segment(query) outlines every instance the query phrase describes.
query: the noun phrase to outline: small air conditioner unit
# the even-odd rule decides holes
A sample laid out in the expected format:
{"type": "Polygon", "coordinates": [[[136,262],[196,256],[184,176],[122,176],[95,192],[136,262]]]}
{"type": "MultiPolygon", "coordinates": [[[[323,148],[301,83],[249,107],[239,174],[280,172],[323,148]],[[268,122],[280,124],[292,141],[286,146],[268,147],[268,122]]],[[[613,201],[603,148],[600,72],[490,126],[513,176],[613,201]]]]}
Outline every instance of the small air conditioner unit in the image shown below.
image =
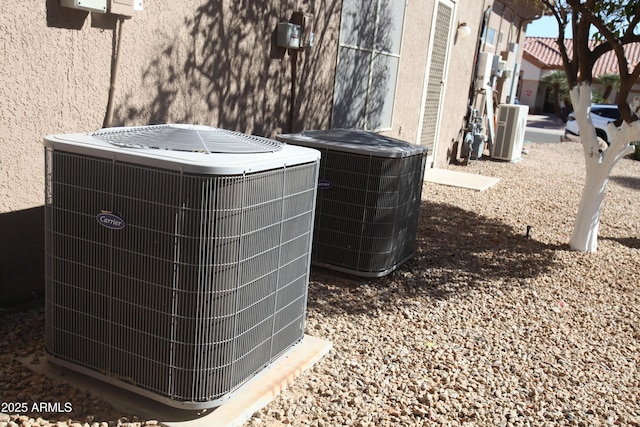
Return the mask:
{"type": "Polygon", "coordinates": [[[414,252],[427,152],[426,148],[366,131],[336,129],[332,130],[311,130],[296,134],[277,135],[277,139],[289,143],[318,149],[322,153],[314,229],[312,264],[319,266],[363,277],[380,277],[389,273],[413,256],[414,252]]]}
{"type": "Polygon", "coordinates": [[[46,259],[46,351],[53,362],[181,409],[201,409],[219,406],[250,379],[260,373],[303,339],[317,179],[320,153],[315,150],[205,126],[161,125],[101,130],[90,134],[53,135],[45,137],[46,197],[45,211],[46,259]]]}
{"type": "Polygon", "coordinates": [[[496,137],[491,150],[491,158],[509,161],[514,161],[521,158],[522,149],[523,145],[529,107],[525,105],[503,104],[498,107],[496,137]]]}

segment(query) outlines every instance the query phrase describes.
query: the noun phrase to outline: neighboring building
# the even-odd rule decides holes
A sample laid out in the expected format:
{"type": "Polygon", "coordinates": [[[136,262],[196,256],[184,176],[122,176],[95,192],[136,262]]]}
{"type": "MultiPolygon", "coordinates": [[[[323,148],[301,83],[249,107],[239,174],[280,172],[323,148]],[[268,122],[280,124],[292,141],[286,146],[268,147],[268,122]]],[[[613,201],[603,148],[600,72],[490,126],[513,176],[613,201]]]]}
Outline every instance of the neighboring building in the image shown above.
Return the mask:
{"type": "Polygon", "coordinates": [[[43,215],[44,183],[42,136],[53,133],[88,132],[101,128],[108,117],[109,92],[113,81],[113,126],[122,126],[176,122],[205,124],[273,138],[278,133],[317,128],[353,127],[380,132],[390,136],[429,147],[429,166],[440,166],[457,159],[470,97],[478,49],[500,56],[510,72],[492,81],[498,102],[510,101],[524,42],[526,23],[539,16],[539,11],[523,0],[380,0],[376,1],[340,0],[226,2],[203,0],[157,0],[144,2],[144,10],[121,22],[116,16],[60,7],[58,0],[47,0],[35,8],[31,2],[7,0],[2,2],[0,93],[0,188],[0,304],[17,291],[27,294],[41,289],[43,282],[43,215]],[[278,22],[291,20],[294,12],[304,12],[314,37],[313,46],[295,51],[276,46],[278,22]],[[484,36],[479,44],[484,15],[488,8],[484,36]]]}
{"type": "MultiPolygon", "coordinates": [[[[564,70],[561,55],[558,47],[556,38],[534,37],[526,37],[522,61],[522,69],[520,77],[520,87],[518,93],[520,103],[528,105],[531,111],[539,113],[545,112],[552,113],[553,109],[550,99],[551,94],[539,87],[539,81],[549,72],[557,70],[564,70]]],[[[614,51],[609,51],[596,62],[593,69],[593,76],[596,78],[603,75],[620,73],[614,51]]],[[[640,43],[625,45],[625,51],[629,64],[637,64],[640,60],[640,43]]],[[[640,84],[636,84],[630,93],[629,100],[636,96],[640,95],[640,84]]],[[[573,39],[566,39],[565,44],[570,55],[573,48],[573,39]]],[[[615,89],[607,101],[611,103],[615,102],[617,93],[615,89]]],[[[594,88],[602,89],[596,81],[594,88]]]]}

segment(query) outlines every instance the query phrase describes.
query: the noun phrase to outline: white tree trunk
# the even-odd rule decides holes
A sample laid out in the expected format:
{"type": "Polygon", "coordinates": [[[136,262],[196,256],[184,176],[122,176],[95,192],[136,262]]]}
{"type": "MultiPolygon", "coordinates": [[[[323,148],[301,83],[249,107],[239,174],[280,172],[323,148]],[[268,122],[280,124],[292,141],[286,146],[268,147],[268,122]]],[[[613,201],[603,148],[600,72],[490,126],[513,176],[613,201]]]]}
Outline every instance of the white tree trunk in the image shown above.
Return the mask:
{"type": "Polygon", "coordinates": [[[624,123],[618,129],[611,123],[609,130],[614,136],[613,140],[608,148],[601,150],[594,126],[590,118],[591,94],[591,85],[583,83],[571,90],[571,98],[584,151],[586,171],[586,177],[584,189],[572,235],[569,244],[571,249],[586,252],[595,252],[597,248],[597,241],[601,210],[603,205],[606,188],[612,168],[620,159],[634,151],[629,142],[640,140],[640,122],[636,121],[631,125],[624,123]]]}

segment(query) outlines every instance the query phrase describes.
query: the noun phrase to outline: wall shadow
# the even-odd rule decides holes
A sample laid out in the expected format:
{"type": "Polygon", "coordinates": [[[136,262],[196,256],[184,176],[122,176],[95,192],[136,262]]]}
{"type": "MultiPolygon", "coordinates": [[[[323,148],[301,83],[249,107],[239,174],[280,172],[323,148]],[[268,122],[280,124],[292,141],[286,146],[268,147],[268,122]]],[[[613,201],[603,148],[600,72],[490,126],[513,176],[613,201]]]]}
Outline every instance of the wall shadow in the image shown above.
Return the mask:
{"type": "Polygon", "coordinates": [[[624,176],[610,176],[610,180],[628,188],[636,190],[640,190],[640,177],[624,176]]]}
{"type": "Polygon", "coordinates": [[[88,11],[73,9],[61,6],[59,0],[46,0],[46,7],[47,27],[60,28],[79,30],[83,27],[86,20],[89,15],[88,11]]]}
{"type": "Polygon", "coordinates": [[[0,236],[2,236],[2,245],[0,245],[0,303],[0,308],[9,307],[35,300],[44,295],[44,206],[0,214],[0,236]]]}
{"type": "Polygon", "coordinates": [[[418,295],[436,299],[455,298],[470,291],[486,287],[488,282],[500,282],[506,287],[520,285],[524,279],[533,278],[558,268],[553,255],[558,250],[568,250],[568,246],[548,245],[526,237],[526,230],[515,230],[510,226],[491,218],[487,218],[451,205],[422,201],[415,256],[386,277],[370,279],[333,273],[329,270],[313,268],[310,281],[308,303],[310,308],[322,311],[324,315],[335,316],[345,313],[375,315],[380,311],[387,311],[418,295]]]}
{"type": "Polygon", "coordinates": [[[640,249],[640,239],[636,237],[619,238],[609,237],[599,237],[602,239],[616,242],[622,245],[632,249],[640,249]]]}
{"type": "Polygon", "coordinates": [[[390,12],[391,6],[388,0],[379,2],[378,20],[374,22],[376,2],[363,2],[357,8],[343,12],[343,25],[347,26],[347,39],[342,42],[350,46],[357,46],[363,49],[342,46],[339,52],[335,99],[333,109],[332,128],[348,128],[373,130],[381,127],[391,78],[391,65],[383,54],[372,53],[372,50],[390,52],[392,48],[391,34],[393,25],[390,12]]]}
{"type": "Polygon", "coordinates": [[[331,125],[331,117],[334,94],[335,72],[338,47],[340,14],[342,9],[342,0],[305,0],[299,3],[300,9],[314,13],[314,20],[313,31],[315,36],[314,45],[302,51],[298,56],[297,67],[297,78],[294,82],[297,96],[292,107],[294,114],[292,114],[284,130],[288,132],[299,132],[306,129],[328,129],[331,125]]]}
{"type": "Polygon", "coordinates": [[[164,33],[156,33],[158,53],[153,61],[144,69],[141,86],[125,96],[125,101],[114,111],[114,125],[167,123],[171,122],[200,123],[257,135],[272,137],[283,131],[312,127],[326,127],[330,119],[331,91],[326,90],[325,82],[334,80],[326,77],[325,51],[337,43],[337,36],[332,29],[331,15],[340,10],[338,0],[307,2],[287,9],[283,17],[272,2],[226,2],[215,0],[205,2],[189,17],[184,20],[184,29],[177,34],[169,29],[164,33]],[[294,10],[315,13],[314,30],[316,37],[316,46],[299,51],[295,65],[298,77],[292,82],[292,53],[275,45],[275,30],[279,21],[289,19],[294,10]],[[150,96],[145,96],[140,90],[147,90],[150,96]],[[290,96],[292,90],[296,90],[297,97],[290,96]]]}

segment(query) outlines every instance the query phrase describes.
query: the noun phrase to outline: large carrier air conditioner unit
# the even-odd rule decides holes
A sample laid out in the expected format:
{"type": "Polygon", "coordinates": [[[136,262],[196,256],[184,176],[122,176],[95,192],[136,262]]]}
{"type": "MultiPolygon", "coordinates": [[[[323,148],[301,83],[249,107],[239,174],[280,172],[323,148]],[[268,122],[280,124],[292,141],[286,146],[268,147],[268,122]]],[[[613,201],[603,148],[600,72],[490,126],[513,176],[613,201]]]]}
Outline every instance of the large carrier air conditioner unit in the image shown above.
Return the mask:
{"type": "Polygon", "coordinates": [[[497,113],[497,128],[495,141],[491,149],[491,158],[509,161],[514,161],[521,158],[522,151],[529,107],[526,105],[503,104],[499,106],[497,113]]]}
{"type": "Polygon", "coordinates": [[[46,349],[51,361],[181,409],[199,409],[216,407],[303,339],[319,157],[317,150],[287,145],[273,140],[203,126],[161,125],[101,130],[90,134],[51,135],[44,138],[46,171],[46,349]]]}
{"type": "Polygon", "coordinates": [[[353,130],[311,130],[300,133],[279,135],[275,138],[288,143],[316,148],[322,152],[313,240],[312,263],[319,266],[364,277],[379,277],[388,274],[410,258],[414,253],[423,179],[427,153],[427,148],[368,132],[353,130]]]}

